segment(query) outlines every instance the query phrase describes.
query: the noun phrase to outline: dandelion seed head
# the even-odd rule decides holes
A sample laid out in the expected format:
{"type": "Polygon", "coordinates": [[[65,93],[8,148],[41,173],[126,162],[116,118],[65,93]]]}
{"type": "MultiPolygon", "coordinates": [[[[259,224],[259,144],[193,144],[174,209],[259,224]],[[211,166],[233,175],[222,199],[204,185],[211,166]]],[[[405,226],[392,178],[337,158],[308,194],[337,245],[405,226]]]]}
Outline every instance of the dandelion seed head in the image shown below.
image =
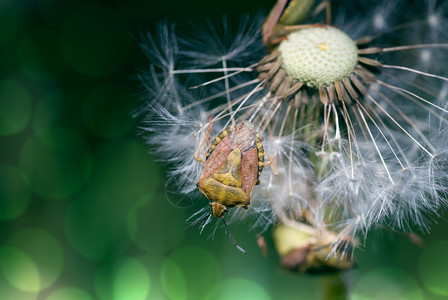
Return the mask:
{"type": "MultiPolygon", "coordinates": [[[[351,251],[358,238],[364,238],[371,228],[377,227],[398,230],[427,231],[432,220],[446,203],[448,179],[448,106],[447,102],[448,78],[445,77],[446,35],[441,33],[446,26],[446,17],[435,9],[434,1],[428,0],[434,8],[418,9],[408,15],[398,1],[367,2],[364,13],[356,14],[357,8],[341,1],[333,14],[336,27],[312,27],[292,32],[279,46],[264,52],[260,34],[260,18],[252,22],[245,18],[239,30],[230,30],[226,20],[221,28],[210,23],[192,37],[175,35],[173,27],[165,24],[158,34],[145,39],[145,50],[152,63],[149,71],[141,76],[148,98],[144,113],[148,115],[142,127],[147,134],[147,140],[163,161],[168,163],[170,180],[177,182],[179,193],[188,194],[197,190],[195,184],[200,177],[203,166],[194,159],[195,152],[208,128],[208,117],[212,117],[213,129],[211,139],[229,125],[249,121],[263,139],[263,146],[273,163],[264,169],[252,194],[249,209],[232,208],[226,216],[227,220],[256,219],[252,227],[263,232],[273,225],[292,221],[313,227],[315,241],[331,241],[332,245],[326,255],[334,255],[351,251]],[[165,46],[172,49],[162,51],[165,46]]],[[[323,22],[318,16],[311,18],[310,23],[323,22]]],[[[206,205],[207,200],[199,194],[198,199],[206,205]]],[[[199,153],[204,153],[209,145],[205,145],[199,153]]]]}
{"type": "Polygon", "coordinates": [[[297,31],[288,35],[287,39],[280,44],[279,48],[283,62],[283,67],[288,75],[292,76],[297,80],[313,87],[326,86],[336,81],[349,76],[353,71],[357,63],[357,46],[345,33],[338,29],[331,27],[323,28],[309,28],[297,31]]]}

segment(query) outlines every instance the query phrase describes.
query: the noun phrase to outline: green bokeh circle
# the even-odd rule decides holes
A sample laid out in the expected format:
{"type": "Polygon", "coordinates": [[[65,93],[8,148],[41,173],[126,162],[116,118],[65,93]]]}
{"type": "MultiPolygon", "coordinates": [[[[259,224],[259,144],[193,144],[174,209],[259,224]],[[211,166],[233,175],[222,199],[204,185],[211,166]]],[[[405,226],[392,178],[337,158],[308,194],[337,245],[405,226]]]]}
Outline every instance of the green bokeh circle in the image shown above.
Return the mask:
{"type": "Polygon", "coordinates": [[[101,300],[146,300],[149,293],[150,287],[150,279],[147,271],[144,265],[137,259],[127,257],[114,262],[113,264],[106,265],[99,269],[95,277],[95,289],[98,295],[101,300]]]}
{"type": "Polygon", "coordinates": [[[23,251],[17,248],[8,246],[4,246],[0,248],[0,270],[3,275],[11,285],[20,290],[28,292],[38,292],[41,288],[41,283],[38,269],[34,261],[23,251]]]}
{"type": "Polygon", "coordinates": [[[40,229],[31,228],[15,232],[7,241],[7,246],[12,246],[26,253],[35,264],[39,274],[40,288],[43,289],[50,287],[60,278],[64,264],[64,258],[62,248],[59,241],[54,236],[48,232],[40,229]]]}
{"type": "Polygon", "coordinates": [[[448,296],[448,240],[442,240],[429,245],[424,251],[419,259],[419,266],[418,264],[419,275],[425,287],[430,291],[435,294],[443,296],[448,296]]]}
{"type": "Polygon", "coordinates": [[[25,211],[29,204],[31,196],[31,192],[28,186],[28,180],[24,172],[23,172],[17,167],[10,165],[0,165],[0,220],[7,220],[15,218],[22,214],[25,211]]]}
{"type": "Polygon", "coordinates": [[[45,29],[40,29],[31,31],[24,35],[18,43],[17,58],[20,68],[27,77],[38,82],[47,81],[51,81],[62,74],[66,67],[63,59],[60,55],[58,41],[60,38],[56,32],[45,29]]]}
{"type": "MultiPolygon", "coordinates": [[[[215,256],[203,248],[191,246],[185,246],[174,251],[168,258],[178,266],[179,274],[183,273],[186,280],[187,296],[188,299],[202,299],[206,293],[210,290],[211,287],[220,282],[222,275],[221,267],[215,256]]],[[[164,290],[176,287],[179,284],[171,280],[165,282],[164,290]]]]}
{"type": "MultiPolygon", "coordinates": [[[[0,270],[0,299],[5,300],[35,300],[39,294],[40,291],[33,291],[33,292],[21,290],[12,285],[11,284],[4,276],[0,270]]],[[[0,265],[1,263],[1,258],[0,260],[0,265]]]]}
{"type": "Polygon", "coordinates": [[[19,24],[20,18],[20,14],[18,6],[16,5],[16,1],[12,0],[2,0],[0,3],[0,43],[6,42],[12,37],[13,37],[17,30],[19,24]]]}
{"type": "Polygon", "coordinates": [[[0,135],[10,135],[15,134],[22,130],[30,121],[32,110],[32,103],[30,94],[23,86],[16,82],[11,80],[2,80],[0,83],[0,135]]]}
{"type": "Polygon", "coordinates": [[[38,7],[36,7],[39,11],[39,13],[43,20],[49,24],[59,29],[62,28],[61,27],[67,19],[67,15],[68,17],[78,6],[79,8],[80,1],[71,1],[49,0],[36,0],[38,7]]]}
{"type": "Polygon", "coordinates": [[[162,288],[168,299],[175,300],[183,300],[187,299],[187,286],[186,279],[184,274],[177,264],[173,261],[169,259],[165,259],[162,267],[161,274],[161,282],[162,288]]]}
{"type": "Polygon", "coordinates": [[[235,299],[256,300],[269,300],[271,299],[269,295],[263,287],[253,281],[243,278],[232,278],[219,283],[209,292],[205,298],[207,300],[231,300],[235,299]]]}
{"type": "Polygon", "coordinates": [[[131,53],[133,42],[130,34],[131,30],[127,20],[118,12],[107,6],[97,3],[93,4],[88,4],[75,9],[63,26],[63,30],[61,42],[62,52],[68,64],[74,69],[84,75],[95,77],[100,77],[112,74],[121,69],[129,58],[131,53]]]}
{"type": "Polygon", "coordinates": [[[423,300],[424,298],[422,290],[416,281],[407,273],[397,269],[377,269],[372,271],[361,277],[361,279],[357,282],[353,291],[349,299],[358,300],[380,300],[389,299],[412,300],[423,300]]]}
{"type": "Polygon", "coordinates": [[[73,195],[83,187],[90,176],[92,163],[90,151],[80,134],[71,129],[54,126],[38,132],[36,136],[31,136],[24,144],[20,154],[20,167],[26,172],[29,177],[30,185],[33,191],[43,197],[54,200],[63,199],[73,195]]]}
{"type": "Polygon", "coordinates": [[[134,213],[139,206],[140,201],[152,198],[158,185],[159,177],[157,167],[148,154],[143,143],[130,140],[116,140],[105,143],[94,155],[95,164],[90,181],[85,190],[72,201],[67,211],[66,224],[66,232],[71,245],[81,254],[90,259],[99,260],[112,255],[120,254],[129,247],[132,237],[126,225],[130,214],[134,213]]]}
{"type": "Polygon", "coordinates": [[[61,91],[53,89],[52,92],[44,96],[37,102],[34,110],[32,123],[35,132],[37,133],[49,128],[55,124],[60,118],[64,118],[62,112],[61,114],[63,97],[61,91]]]}
{"type": "Polygon", "coordinates": [[[92,132],[102,137],[109,138],[115,138],[123,135],[131,130],[135,130],[135,121],[130,114],[130,112],[135,106],[135,102],[132,98],[131,93],[124,85],[117,83],[106,83],[96,87],[88,93],[83,102],[82,111],[82,118],[84,122],[92,132]]]}
{"type": "Polygon", "coordinates": [[[46,299],[47,300],[93,300],[93,298],[85,291],[81,289],[73,287],[64,287],[53,291],[51,293],[46,299]]]}
{"type": "Polygon", "coordinates": [[[185,211],[179,209],[171,205],[165,198],[163,194],[154,194],[142,197],[139,201],[135,202],[133,206],[129,211],[127,222],[129,233],[133,241],[138,247],[144,251],[157,251],[162,252],[177,248],[181,242],[185,238],[186,218],[185,211]]]}

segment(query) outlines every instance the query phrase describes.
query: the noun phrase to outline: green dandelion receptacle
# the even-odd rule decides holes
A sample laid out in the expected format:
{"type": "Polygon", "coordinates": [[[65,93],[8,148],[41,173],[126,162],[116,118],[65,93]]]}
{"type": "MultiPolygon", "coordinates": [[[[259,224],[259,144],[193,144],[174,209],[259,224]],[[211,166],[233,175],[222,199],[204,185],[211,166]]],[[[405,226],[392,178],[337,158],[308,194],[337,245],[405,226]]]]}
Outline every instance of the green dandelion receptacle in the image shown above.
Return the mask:
{"type": "Polygon", "coordinates": [[[287,75],[291,76],[296,80],[305,84],[311,87],[328,86],[338,80],[349,77],[353,72],[357,63],[357,45],[346,34],[337,28],[325,26],[321,28],[313,28],[303,29],[289,34],[286,40],[282,41],[278,48],[281,54],[282,66],[285,70],[287,75]]]}

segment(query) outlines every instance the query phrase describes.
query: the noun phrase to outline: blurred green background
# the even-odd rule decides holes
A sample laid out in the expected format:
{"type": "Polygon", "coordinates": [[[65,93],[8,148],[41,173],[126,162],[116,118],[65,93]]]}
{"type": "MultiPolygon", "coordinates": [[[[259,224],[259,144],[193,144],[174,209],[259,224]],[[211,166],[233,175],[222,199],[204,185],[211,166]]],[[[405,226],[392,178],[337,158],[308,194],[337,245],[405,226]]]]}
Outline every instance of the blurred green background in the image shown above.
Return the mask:
{"type": "MultiPolygon", "coordinates": [[[[137,132],[138,120],[132,118],[131,113],[138,105],[137,97],[143,91],[135,77],[139,69],[146,69],[149,64],[137,45],[139,33],[154,30],[156,22],[161,19],[176,22],[178,28],[188,33],[188,24],[201,22],[205,16],[220,21],[223,13],[230,15],[235,22],[244,13],[266,12],[274,1],[180,1],[112,0],[108,1],[0,0],[0,296],[0,300],[94,300],[193,299],[317,299],[323,296],[323,277],[289,273],[279,268],[271,237],[265,235],[270,253],[265,259],[257,246],[253,232],[248,232],[246,224],[233,225],[232,231],[236,239],[249,252],[245,256],[235,249],[224,232],[218,231],[213,241],[195,230],[184,232],[185,220],[197,208],[181,209],[172,206],[165,196],[164,171],[155,161],[137,132]]],[[[448,299],[448,224],[444,220],[434,226],[431,234],[425,236],[426,247],[418,247],[405,235],[375,232],[370,234],[366,245],[356,252],[357,268],[343,275],[351,290],[351,299],[448,299]]]]}

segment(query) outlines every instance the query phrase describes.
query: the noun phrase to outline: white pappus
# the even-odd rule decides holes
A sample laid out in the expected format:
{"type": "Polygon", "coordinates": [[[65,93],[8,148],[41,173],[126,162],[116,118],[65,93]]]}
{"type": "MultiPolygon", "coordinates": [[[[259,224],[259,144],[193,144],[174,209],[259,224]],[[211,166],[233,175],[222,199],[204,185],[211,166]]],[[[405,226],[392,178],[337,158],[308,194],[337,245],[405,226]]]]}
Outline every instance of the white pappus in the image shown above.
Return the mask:
{"type": "Polygon", "coordinates": [[[256,217],[253,226],[264,232],[271,224],[294,222],[310,225],[322,236],[331,232],[337,236],[332,242],[362,239],[372,226],[404,231],[415,230],[427,231],[432,220],[446,203],[448,131],[447,74],[448,69],[447,5],[431,0],[427,0],[414,7],[398,1],[335,1],[331,2],[331,26],[326,26],[325,13],[310,14],[305,24],[322,24],[289,30],[285,36],[271,47],[263,46],[261,32],[264,17],[242,18],[240,28],[234,32],[226,18],[222,27],[208,22],[189,37],[176,35],[174,26],[161,23],[155,35],[147,34],[140,44],[150,60],[150,69],[140,76],[146,92],[141,112],[146,115],[142,128],[147,134],[147,140],[162,160],[170,163],[170,180],[175,181],[179,193],[191,194],[204,166],[194,161],[194,154],[208,127],[208,116],[213,118],[213,136],[229,125],[245,120],[253,123],[263,141],[266,152],[273,158],[273,164],[262,172],[260,185],[255,187],[249,211],[234,211],[235,218],[256,217]]]}

